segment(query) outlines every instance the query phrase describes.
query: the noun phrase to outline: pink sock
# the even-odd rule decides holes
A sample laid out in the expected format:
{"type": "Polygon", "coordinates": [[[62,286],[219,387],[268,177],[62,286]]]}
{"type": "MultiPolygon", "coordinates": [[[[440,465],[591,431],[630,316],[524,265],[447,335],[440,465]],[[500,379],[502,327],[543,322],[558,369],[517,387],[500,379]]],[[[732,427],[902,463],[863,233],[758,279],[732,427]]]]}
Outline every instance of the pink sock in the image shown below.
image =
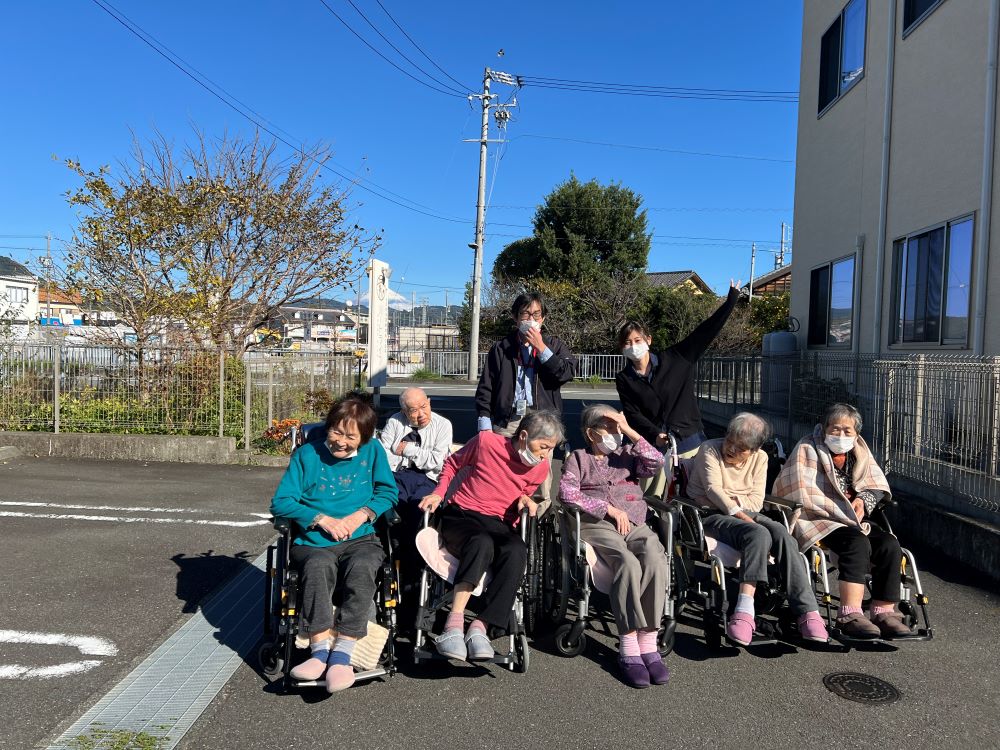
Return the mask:
{"type": "Polygon", "coordinates": [[[657,652],[657,636],[658,634],[656,630],[643,630],[638,632],[637,637],[639,654],[647,654],[657,652]]]}
{"type": "Polygon", "coordinates": [[[461,631],[464,626],[464,612],[458,612],[450,611],[446,619],[445,626],[445,630],[457,629],[461,631]]]}
{"type": "Polygon", "coordinates": [[[856,613],[862,613],[862,609],[859,607],[853,607],[849,606],[841,605],[838,613],[838,617],[843,617],[849,614],[856,613]]]}
{"type": "Polygon", "coordinates": [[[871,614],[873,617],[882,614],[891,614],[895,612],[895,605],[879,605],[871,608],[871,614]]]}
{"type": "Polygon", "coordinates": [[[636,657],[640,656],[639,644],[637,634],[635,632],[620,636],[620,654],[624,657],[636,657]]]}
{"type": "Polygon", "coordinates": [[[468,631],[471,633],[474,629],[484,634],[486,633],[486,625],[481,620],[477,618],[472,621],[469,626],[468,631]]]}

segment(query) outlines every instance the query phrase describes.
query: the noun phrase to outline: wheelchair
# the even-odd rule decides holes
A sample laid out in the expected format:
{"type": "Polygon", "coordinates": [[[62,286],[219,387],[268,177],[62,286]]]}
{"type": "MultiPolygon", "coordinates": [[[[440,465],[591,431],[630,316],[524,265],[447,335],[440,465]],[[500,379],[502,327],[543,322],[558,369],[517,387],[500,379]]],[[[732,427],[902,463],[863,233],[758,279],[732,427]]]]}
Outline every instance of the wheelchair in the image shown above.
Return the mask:
{"type": "MultiPolygon", "coordinates": [[[[267,548],[264,600],[263,636],[257,652],[258,663],[264,675],[271,679],[281,677],[281,686],[286,691],[298,688],[325,686],[324,680],[295,680],[290,673],[296,661],[296,641],[300,639],[299,572],[291,562],[291,520],[276,517],[272,522],[278,534],[277,540],[267,548]]],[[[395,609],[399,601],[398,571],[394,561],[396,546],[389,529],[400,520],[391,509],[376,521],[376,532],[387,554],[376,575],[376,593],[370,610],[369,619],[388,631],[388,636],[373,668],[357,672],[355,682],[361,682],[383,677],[392,677],[397,670],[395,649],[396,619],[395,609]]]]}
{"type": "MultiPolygon", "coordinates": [[[[453,582],[459,561],[444,548],[439,536],[436,519],[429,512],[425,512],[423,528],[417,535],[416,543],[424,564],[421,572],[415,634],[413,644],[413,663],[417,665],[436,660],[445,660],[431,642],[433,633],[437,630],[443,615],[453,599],[453,582]]],[[[482,663],[493,663],[522,674],[529,670],[530,654],[524,616],[528,588],[527,577],[532,555],[531,535],[536,521],[524,509],[520,517],[521,538],[528,548],[528,565],[514,601],[510,620],[511,626],[504,637],[507,644],[506,652],[497,652],[491,660],[482,663]]],[[[490,584],[488,571],[473,594],[473,600],[490,584]]],[[[490,632],[491,639],[497,634],[490,632]]]]}
{"type": "MultiPolygon", "coordinates": [[[[606,607],[599,613],[591,602],[594,591],[605,596],[610,593],[614,572],[597,555],[593,548],[580,537],[582,511],[554,499],[549,509],[536,526],[536,533],[533,538],[534,554],[529,556],[529,564],[534,562],[537,572],[535,579],[540,585],[529,599],[529,630],[534,634],[551,629],[556,650],[562,656],[573,657],[584,653],[588,643],[587,628],[595,617],[600,617],[606,631],[610,633],[606,607]],[[573,618],[567,620],[572,609],[573,618]]],[[[667,553],[668,581],[673,581],[673,515],[670,509],[657,498],[648,497],[646,501],[650,508],[646,521],[657,534],[667,553]]],[[[673,648],[676,626],[672,585],[668,589],[657,641],[659,654],[665,657],[673,648]]]]}
{"type": "MultiPolygon", "coordinates": [[[[900,600],[898,608],[906,625],[914,632],[910,635],[889,639],[880,638],[870,639],[855,638],[842,633],[836,626],[836,615],[840,600],[831,593],[830,574],[836,571],[836,555],[824,547],[821,540],[806,551],[808,557],[811,576],[819,601],[825,610],[827,626],[832,638],[848,648],[869,644],[883,645],[909,641],[925,641],[933,639],[933,630],[930,624],[927,608],[929,600],[922,587],[920,576],[913,554],[906,547],[901,547],[902,554],[900,576],[900,600]]],[[[887,532],[895,536],[885,512],[886,508],[897,504],[893,498],[879,503],[870,516],[871,520],[887,532]]],[[[866,580],[866,587],[870,596],[871,576],[866,580]]]]}
{"type": "MultiPolygon", "coordinates": [[[[740,551],[705,534],[703,519],[716,511],[695,504],[686,497],[686,471],[676,456],[676,438],[671,434],[667,462],[673,469],[672,481],[668,485],[668,506],[673,512],[675,532],[675,586],[678,617],[688,608],[693,619],[700,620],[707,648],[718,651],[725,643],[736,646],[727,636],[731,594],[739,579],[740,551]]],[[[772,645],[779,640],[794,640],[798,637],[796,618],[787,606],[787,595],[783,578],[773,565],[769,565],[768,581],[758,583],[755,595],[757,630],[749,647],[772,645]]],[[[772,495],[765,495],[762,514],[782,524],[790,533],[793,514],[802,505],[772,495]]],[[[785,451],[779,439],[771,439],[762,448],[769,455],[768,488],[785,460],[785,451]]],[[[797,559],[808,569],[809,563],[805,555],[799,551],[797,559]]]]}

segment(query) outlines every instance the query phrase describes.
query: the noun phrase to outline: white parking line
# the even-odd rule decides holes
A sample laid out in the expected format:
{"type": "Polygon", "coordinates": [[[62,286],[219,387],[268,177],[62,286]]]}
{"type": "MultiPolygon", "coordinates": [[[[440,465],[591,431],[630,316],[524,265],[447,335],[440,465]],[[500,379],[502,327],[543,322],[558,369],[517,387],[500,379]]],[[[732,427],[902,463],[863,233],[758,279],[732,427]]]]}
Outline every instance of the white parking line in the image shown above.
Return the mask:
{"type": "Polygon", "coordinates": [[[76,520],[102,522],[127,523],[140,523],[204,525],[233,527],[242,528],[269,524],[268,519],[259,519],[251,521],[234,521],[203,519],[146,517],[112,516],[72,514],[34,513],[28,512],[0,511],[0,517],[38,518],[60,520],[76,520]]]}
{"type": "Polygon", "coordinates": [[[245,515],[260,518],[271,518],[270,514],[264,513],[235,513],[220,511],[212,511],[201,509],[166,507],[120,506],[72,504],[40,502],[0,501],[0,506],[25,507],[39,507],[69,509],[82,509],[98,511],[121,511],[159,513],[178,513],[224,515],[245,515]]]}
{"type": "MultiPolygon", "coordinates": [[[[95,656],[114,656],[118,654],[117,646],[100,637],[5,630],[0,630],[0,643],[27,644],[46,646],[66,646],[76,648],[81,654],[95,656]]],[[[0,679],[47,679],[85,672],[101,664],[102,660],[81,660],[65,662],[53,665],[35,667],[21,664],[0,664],[0,679]]]]}

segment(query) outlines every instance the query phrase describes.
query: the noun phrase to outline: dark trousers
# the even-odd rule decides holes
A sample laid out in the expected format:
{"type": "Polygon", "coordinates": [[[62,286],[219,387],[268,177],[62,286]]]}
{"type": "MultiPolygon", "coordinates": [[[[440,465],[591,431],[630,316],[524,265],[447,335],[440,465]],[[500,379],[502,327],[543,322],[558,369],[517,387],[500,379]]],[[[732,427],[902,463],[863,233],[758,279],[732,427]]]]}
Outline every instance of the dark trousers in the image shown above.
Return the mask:
{"type": "Polygon", "coordinates": [[[527,559],[527,548],[517,532],[501,519],[462,509],[451,503],[443,509],[439,532],[446,549],[460,560],[454,582],[476,585],[487,570],[491,571],[492,579],[480,598],[479,619],[505,631],[511,628],[512,611],[517,592],[524,576],[527,559]]]}
{"type": "Polygon", "coordinates": [[[841,527],[822,538],[823,545],[838,556],[839,579],[850,583],[864,583],[869,570],[872,576],[872,595],[874,599],[889,602],[898,602],[900,597],[900,579],[902,552],[898,541],[895,537],[872,523],[870,534],[866,536],[857,527],[841,527]]]}
{"type": "Polygon", "coordinates": [[[400,469],[394,474],[397,487],[399,500],[395,508],[401,520],[399,524],[392,529],[391,533],[398,542],[397,552],[399,560],[400,582],[402,594],[397,612],[400,627],[406,632],[413,626],[417,607],[418,595],[417,587],[423,563],[415,544],[415,536],[422,526],[424,513],[418,507],[419,501],[435,489],[436,483],[421,472],[411,469],[400,469]]]}
{"type": "Polygon", "coordinates": [[[294,545],[290,553],[292,562],[300,569],[301,581],[300,605],[303,631],[310,634],[333,628],[339,634],[354,638],[364,637],[367,632],[367,624],[375,593],[377,572],[385,557],[384,550],[375,535],[371,534],[326,547],[315,547],[304,545],[294,545]],[[339,586],[341,600],[334,619],[333,597],[339,586]]]}

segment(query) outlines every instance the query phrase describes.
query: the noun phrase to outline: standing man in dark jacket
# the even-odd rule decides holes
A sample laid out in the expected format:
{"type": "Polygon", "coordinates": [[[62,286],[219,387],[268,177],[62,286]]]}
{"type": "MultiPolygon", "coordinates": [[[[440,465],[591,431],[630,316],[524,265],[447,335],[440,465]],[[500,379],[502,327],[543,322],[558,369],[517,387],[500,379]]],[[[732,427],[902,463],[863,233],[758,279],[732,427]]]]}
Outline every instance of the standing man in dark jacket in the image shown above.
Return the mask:
{"type": "MultiPolygon", "coordinates": [[[[479,430],[491,430],[507,437],[514,436],[523,417],[532,410],[550,410],[562,415],[561,386],[575,378],[575,361],[558,337],[543,335],[542,331],[547,309],[540,295],[534,292],[518,295],[510,308],[517,330],[491,347],[476,392],[476,405],[479,430]]],[[[540,488],[543,499],[551,499],[552,473],[540,488]]]]}
{"type": "MultiPolygon", "coordinates": [[[[646,327],[635,321],[627,322],[618,335],[618,347],[626,359],[625,367],[616,375],[616,385],[624,414],[629,424],[649,442],[663,450],[669,445],[668,432],[672,432],[678,443],[678,451],[682,459],[694,458],[701,443],[706,439],[695,392],[697,362],[724,326],[741,295],[738,282],[733,282],[725,302],[708,318],[700,324],[684,339],[665,350],[654,352],[650,350],[652,339],[646,327]]],[[[648,494],[661,495],[666,476],[662,473],[643,490],[648,494]]]]}

